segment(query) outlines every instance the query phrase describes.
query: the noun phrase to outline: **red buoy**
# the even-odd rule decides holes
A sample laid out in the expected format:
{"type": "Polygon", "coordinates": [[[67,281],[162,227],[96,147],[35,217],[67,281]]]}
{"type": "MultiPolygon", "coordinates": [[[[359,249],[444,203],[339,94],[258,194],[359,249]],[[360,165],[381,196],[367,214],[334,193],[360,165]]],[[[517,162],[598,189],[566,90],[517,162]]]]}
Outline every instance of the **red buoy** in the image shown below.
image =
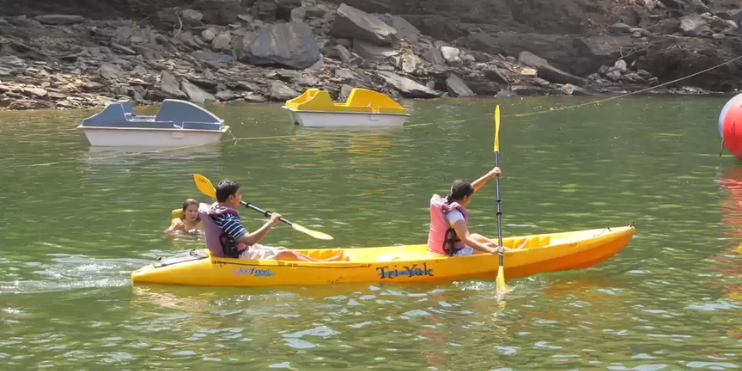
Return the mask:
{"type": "Polygon", "coordinates": [[[722,138],[724,144],[737,159],[742,160],[742,94],[739,94],[728,101],[722,110],[719,119],[719,132],[722,138]]]}

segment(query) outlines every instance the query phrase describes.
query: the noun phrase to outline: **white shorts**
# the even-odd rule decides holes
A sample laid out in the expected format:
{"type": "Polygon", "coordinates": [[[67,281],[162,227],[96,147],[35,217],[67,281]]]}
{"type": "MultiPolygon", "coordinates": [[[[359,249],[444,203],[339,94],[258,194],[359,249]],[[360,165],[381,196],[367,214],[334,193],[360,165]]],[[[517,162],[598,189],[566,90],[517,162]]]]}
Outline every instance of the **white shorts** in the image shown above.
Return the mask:
{"type": "Polygon", "coordinates": [[[279,253],[287,249],[282,247],[267,246],[258,244],[255,244],[251,246],[239,256],[241,259],[254,260],[271,260],[276,259],[279,253]]]}
{"type": "Polygon", "coordinates": [[[455,256],[468,256],[473,255],[475,250],[471,247],[467,246],[463,248],[459,250],[458,249],[454,255],[455,256]]]}

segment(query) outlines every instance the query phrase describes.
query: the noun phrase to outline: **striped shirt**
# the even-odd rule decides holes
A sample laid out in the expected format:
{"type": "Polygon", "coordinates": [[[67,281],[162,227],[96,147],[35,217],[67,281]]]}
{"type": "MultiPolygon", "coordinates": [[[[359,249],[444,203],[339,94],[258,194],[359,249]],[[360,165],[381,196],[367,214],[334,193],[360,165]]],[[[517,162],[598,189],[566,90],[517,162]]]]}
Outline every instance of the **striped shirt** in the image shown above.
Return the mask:
{"type": "Polygon", "coordinates": [[[248,233],[246,229],[242,225],[239,219],[239,217],[229,213],[210,215],[215,224],[232,239],[236,240],[241,237],[248,233]]]}

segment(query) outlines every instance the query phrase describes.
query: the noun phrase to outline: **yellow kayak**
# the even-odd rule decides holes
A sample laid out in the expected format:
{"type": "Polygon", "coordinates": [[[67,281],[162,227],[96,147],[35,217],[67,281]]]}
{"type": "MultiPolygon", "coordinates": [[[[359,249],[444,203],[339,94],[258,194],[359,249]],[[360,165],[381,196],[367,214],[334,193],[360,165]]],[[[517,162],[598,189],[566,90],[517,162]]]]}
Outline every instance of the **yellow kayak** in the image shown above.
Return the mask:
{"type": "MultiPolygon", "coordinates": [[[[315,258],[328,259],[340,252],[350,260],[327,262],[309,262],[266,260],[252,260],[211,257],[208,250],[195,250],[159,259],[154,263],[132,272],[132,283],[146,283],[221,286],[241,286],[324,285],[342,283],[387,282],[414,283],[448,281],[474,278],[495,279],[498,268],[498,256],[478,252],[471,256],[449,257],[429,252],[426,244],[368,248],[297,250],[315,258]]],[[[517,278],[547,272],[584,269],[605,261],[620,251],[631,239],[635,232],[634,225],[626,227],[598,229],[507,238],[503,239],[503,246],[519,249],[506,252],[504,262],[506,278],[517,278]]]]}

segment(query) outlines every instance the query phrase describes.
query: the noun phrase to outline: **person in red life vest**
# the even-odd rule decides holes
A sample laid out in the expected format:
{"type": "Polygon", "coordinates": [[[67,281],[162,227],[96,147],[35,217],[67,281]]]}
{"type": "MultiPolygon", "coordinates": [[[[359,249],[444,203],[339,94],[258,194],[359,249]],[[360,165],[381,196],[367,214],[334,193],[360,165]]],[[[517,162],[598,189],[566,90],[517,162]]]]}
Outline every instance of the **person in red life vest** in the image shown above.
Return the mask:
{"type": "Polygon", "coordinates": [[[283,247],[266,246],[259,243],[279,221],[282,216],[278,213],[272,213],[269,220],[259,229],[249,234],[240,221],[240,215],[236,209],[241,205],[242,198],[239,184],[230,180],[222,180],[217,184],[216,191],[217,202],[211,205],[203,203],[199,204],[199,213],[204,229],[207,247],[211,252],[212,256],[256,260],[269,260],[332,261],[340,260],[342,253],[328,259],[316,259],[283,247]]]}
{"type": "Polygon", "coordinates": [[[500,167],[495,168],[471,184],[461,179],[454,181],[449,194],[444,198],[435,193],[430,201],[430,226],[428,240],[428,248],[430,252],[451,256],[464,256],[474,254],[475,250],[495,254],[502,254],[506,248],[498,246],[496,242],[478,234],[470,232],[467,226],[468,216],[466,206],[470,203],[472,195],[491,179],[502,174],[500,167]]]}

